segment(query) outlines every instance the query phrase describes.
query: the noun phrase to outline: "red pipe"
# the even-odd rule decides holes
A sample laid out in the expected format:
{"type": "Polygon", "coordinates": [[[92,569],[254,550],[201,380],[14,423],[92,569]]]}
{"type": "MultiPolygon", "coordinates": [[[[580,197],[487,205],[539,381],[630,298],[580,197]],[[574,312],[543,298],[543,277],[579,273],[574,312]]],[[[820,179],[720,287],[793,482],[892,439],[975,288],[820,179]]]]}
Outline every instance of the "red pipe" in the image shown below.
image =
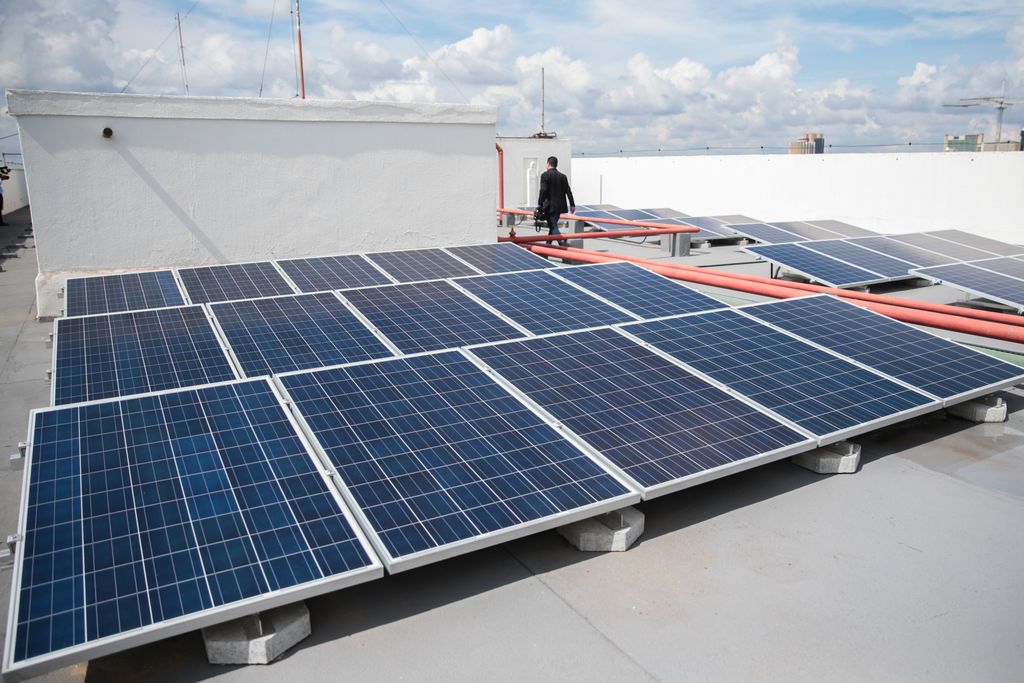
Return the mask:
{"type": "MultiPolygon", "coordinates": [[[[1019,326],[967,318],[961,315],[921,310],[901,305],[894,305],[854,299],[852,303],[904,322],[1018,343],[1024,343],[1024,330],[1019,326]]],[[[792,298],[806,295],[801,290],[777,283],[771,284],[756,282],[731,277],[732,274],[718,273],[713,274],[701,269],[687,270],[663,264],[641,263],[646,268],[670,278],[778,298],[792,298]]],[[[632,260],[585,250],[528,245],[524,247],[540,255],[558,257],[589,263],[602,263],[632,260]]],[[[891,297],[885,297],[897,301],[907,301],[891,297]]]]}
{"type": "Polygon", "coordinates": [[[504,207],[504,177],[503,148],[497,141],[495,144],[498,155],[498,194],[499,192],[498,203],[499,207],[504,207]]]}
{"type": "MultiPolygon", "coordinates": [[[[623,225],[637,228],[672,229],[676,232],[682,232],[693,233],[701,231],[699,227],[674,225],[670,224],[644,221],[629,221],[614,219],[599,219],[601,224],[623,225]]],[[[532,216],[533,212],[515,209],[499,208],[497,213],[506,214],[532,216]]],[[[568,213],[560,216],[561,220],[574,220],[588,222],[597,220],[568,213]]]]}
{"type": "Polygon", "coordinates": [[[600,231],[581,233],[561,233],[557,235],[535,235],[499,237],[498,242],[511,242],[519,244],[527,243],[573,239],[630,237],[645,237],[655,235],[689,232],[686,227],[678,226],[673,228],[628,230],[608,231],[600,231]]]}
{"type": "MultiPolygon", "coordinates": [[[[805,292],[826,293],[849,299],[884,305],[896,306],[924,311],[1016,326],[1024,327],[1024,316],[972,309],[948,305],[828,287],[798,282],[780,280],[747,274],[718,272],[718,274],[731,279],[784,287],[805,292]]],[[[644,265],[655,265],[688,272],[707,272],[707,269],[675,263],[666,263],[645,258],[616,255],[616,260],[624,260],[644,265]]],[[[583,251],[587,253],[597,253],[570,248],[569,251],[583,251]]]]}

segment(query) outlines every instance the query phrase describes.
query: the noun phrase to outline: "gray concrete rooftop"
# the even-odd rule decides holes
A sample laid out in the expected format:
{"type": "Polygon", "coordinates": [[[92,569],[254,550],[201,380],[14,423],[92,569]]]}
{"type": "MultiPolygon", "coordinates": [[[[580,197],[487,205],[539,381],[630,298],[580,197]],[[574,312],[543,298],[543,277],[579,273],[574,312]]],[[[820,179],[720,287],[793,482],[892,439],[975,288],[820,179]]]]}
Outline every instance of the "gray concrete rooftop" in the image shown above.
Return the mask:
{"type": "MultiPolygon", "coordinates": [[[[194,632],[52,673],[41,680],[144,681],[493,680],[797,680],[804,681],[925,680],[931,681],[1024,680],[1024,390],[1004,391],[1011,415],[1005,424],[975,425],[938,413],[863,436],[863,469],[854,475],[819,476],[782,461],[645,503],[647,532],[628,553],[578,553],[552,531],[310,600],[313,635],[270,666],[232,667],[208,665],[200,633],[194,632]]],[[[26,437],[28,409],[47,405],[50,353],[42,342],[52,325],[35,321],[33,280],[37,269],[31,240],[17,241],[29,218],[21,211],[0,234],[0,245],[18,243],[17,258],[6,259],[0,278],[0,439],[8,454],[26,437]]],[[[0,533],[16,529],[22,473],[3,469],[0,473],[0,533]]],[[[732,247],[717,247],[685,260],[750,261],[732,247]]],[[[911,291],[914,296],[951,296],[934,286],[911,291]]],[[[618,245],[616,251],[640,250],[646,257],[663,255],[648,248],[618,245]]],[[[766,275],[766,264],[731,267],[766,275]]],[[[9,592],[0,590],[0,609],[6,618],[9,592]]],[[[10,566],[0,577],[9,586],[10,566]]]]}

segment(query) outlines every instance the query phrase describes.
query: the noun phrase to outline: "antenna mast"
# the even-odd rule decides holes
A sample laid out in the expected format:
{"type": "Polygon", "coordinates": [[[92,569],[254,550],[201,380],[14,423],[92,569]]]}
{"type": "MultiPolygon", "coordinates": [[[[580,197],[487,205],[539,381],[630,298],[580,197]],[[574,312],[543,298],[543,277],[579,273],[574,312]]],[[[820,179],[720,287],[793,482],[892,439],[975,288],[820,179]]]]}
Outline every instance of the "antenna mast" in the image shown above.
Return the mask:
{"type": "Polygon", "coordinates": [[[545,101],[546,97],[545,82],[545,70],[543,66],[541,69],[541,112],[540,131],[532,135],[533,138],[556,138],[557,134],[553,132],[550,133],[545,130],[545,101]]]}
{"type": "Polygon", "coordinates": [[[945,107],[970,107],[977,106],[988,103],[994,105],[997,111],[996,143],[1001,143],[1001,136],[1003,120],[1005,110],[1019,101],[1005,97],[1005,82],[1004,80],[1001,90],[1001,95],[969,98],[961,98],[958,103],[948,104],[944,104],[945,107]]]}
{"type": "Polygon", "coordinates": [[[301,27],[300,0],[295,0],[295,10],[297,26],[300,74],[301,90],[301,99],[305,100],[304,66],[303,61],[303,55],[301,27]]]}
{"type": "Polygon", "coordinates": [[[176,13],[177,29],[179,37],[179,46],[181,67],[184,86],[186,96],[190,95],[187,73],[182,33],[180,12],[176,13]]]}

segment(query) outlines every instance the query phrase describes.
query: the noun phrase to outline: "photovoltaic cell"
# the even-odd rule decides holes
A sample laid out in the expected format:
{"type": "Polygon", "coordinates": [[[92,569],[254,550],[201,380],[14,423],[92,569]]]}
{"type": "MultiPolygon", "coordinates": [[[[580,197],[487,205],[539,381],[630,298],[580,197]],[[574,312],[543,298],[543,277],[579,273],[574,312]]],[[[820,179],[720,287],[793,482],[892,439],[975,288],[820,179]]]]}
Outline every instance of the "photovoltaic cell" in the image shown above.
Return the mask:
{"type": "Polygon", "coordinates": [[[634,264],[626,262],[580,266],[558,269],[557,276],[581,286],[642,318],[646,319],[722,308],[726,305],[702,293],[634,264]]]}
{"type": "Polygon", "coordinates": [[[641,210],[660,219],[669,218],[684,218],[688,217],[686,214],[671,208],[646,208],[641,210]]]}
{"type": "Polygon", "coordinates": [[[847,262],[853,265],[879,274],[887,278],[898,279],[915,277],[908,272],[917,265],[861,247],[854,243],[846,240],[822,240],[800,245],[806,248],[847,262]]]}
{"type": "Polygon", "coordinates": [[[1024,259],[1006,258],[991,259],[971,262],[968,264],[1014,278],[1020,279],[1024,279],[1024,259]]]}
{"type": "Polygon", "coordinates": [[[840,234],[847,237],[853,237],[870,236],[879,235],[876,232],[852,225],[839,221],[828,219],[820,220],[805,221],[808,223],[840,234]]]}
{"type": "Polygon", "coordinates": [[[611,306],[544,271],[523,272],[457,279],[456,283],[534,334],[574,330],[606,325],[633,320],[633,316],[611,306]]]}
{"type": "Polygon", "coordinates": [[[382,333],[404,353],[410,353],[459,347],[464,345],[522,337],[523,333],[444,280],[363,289],[347,290],[341,293],[382,333]]]}
{"type": "Polygon", "coordinates": [[[180,269],[178,273],[193,304],[265,297],[294,293],[293,289],[270,262],[251,263],[223,265],[186,269],[180,269]]]}
{"type": "Polygon", "coordinates": [[[4,666],[29,674],[49,658],[67,655],[70,648],[86,656],[92,647],[130,646],[182,616],[192,616],[199,626],[238,616],[259,607],[251,599],[290,590],[296,599],[381,575],[380,567],[354,529],[339,499],[332,493],[267,381],[253,381],[38,411],[32,414],[27,490],[14,592],[15,606],[4,666]],[[251,601],[232,611],[234,603],[251,601]]]}
{"type": "Polygon", "coordinates": [[[547,260],[523,248],[511,243],[496,243],[490,244],[450,247],[447,250],[473,266],[483,273],[498,273],[551,268],[556,267],[547,260]]]}
{"type": "Polygon", "coordinates": [[[923,233],[911,233],[907,234],[892,235],[888,238],[897,241],[902,242],[945,255],[959,261],[968,261],[992,257],[992,253],[973,248],[966,245],[955,243],[923,233]]]}
{"type": "Polygon", "coordinates": [[[618,209],[612,212],[615,216],[621,220],[636,221],[652,221],[657,217],[645,211],[637,209],[618,209]]]}
{"type": "Polygon", "coordinates": [[[459,352],[447,352],[282,376],[283,385],[340,476],[354,503],[367,521],[390,569],[411,567],[437,551],[464,552],[473,548],[466,543],[491,544],[503,540],[502,534],[545,522],[550,525],[570,514],[592,515],[594,507],[622,505],[622,500],[636,495],[512,396],[459,352]]]}
{"type": "Polygon", "coordinates": [[[146,272],[68,279],[65,285],[65,316],[74,316],[178,306],[186,304],[171,271],[150,271],[146,272]]]}
{"type": "Polygon", "coordinates": [[[924,249],[883,236],[876,237],[856,238],[849,240],[853,244],[874,250],[882,254],[890,256],[915,264],[920,267],[934,266],[958,262],[957,259],[924,249]]]}
{"type": "Polygon", "coordinates": [[[777,244],[804,241],[806,238],[791,232],[777,228],[771,225],[762,223],[755,223],[751,224],[729,224],[727,227],[732,230],[743,235],[764,243],[771,244],[777,244]]]}
{"type": "Polygon", "coordinates": [[[880,274],[853,266],[807,248],[802,244],[776,244],[744,247],[745,251],[755,254],[780,265],[789,270],[800,273],[811,279],[833,287],[847,287],[883,281],[887,279],[880,274]]]}
{"type": "Polygon", "coordinates": [[[345,255],[276,261],[277,263],[302,292],[316,292],[386,284],[392,282],[389,278],[360,255],[345,255]]]}
{"type": "Polygon", "coordinates": [[[788,419],[820,437],[830,437],[875,425],[887,418],[897,418],[939,407],[938,402],[885,378],[767,326],[734,310],[728,310],[627,325],[623,329],[788,419]]]}
{"type": "Polygon", "coordinates": [[[249,377],[386,357],[394,355],[332,292],[317,293],[214,304],[211,308],[245,374],[249,377]]]}
{"type": "Polygon", "coordinates": [[[1011,244],[975,235],[959,230],[939,230],[923,233],[927,235],[937,237],[960,244],[991,252],[998,255],[1009,256],[1020,254],[1024,254],[1024,246],[1011,244]]]}
{"type": "Polygon", "coordinates": [[[365,255],[399,282],[414,282],[477,274],[477,271],[441,249],[419,249],[402,251],[373,253],[365,255]]]}
{"type": "Polygon", "coordinates": [[[722,474],[740,464],[793,454],[794,450],[810,448],[816,443],[759,410],[728,394],[664,358],[608,328],[477,347],[471,351],[651,493],[653,489],[663,494],[707,478],[710,473],[722,474]]]}
{"type": "Polygon", "coordinates": [[[57,405],[212,383],[237,378],[210,322],[199,305],[74,318],[61,318],[56,321],[53,403],[57,405]]]}
{"type": "Polygon", "coordinates": [[[810,296],[744,307],[744,312],[786,330],[943,399],[962,398],[980,391],[988,392],[1000,387],[1024,381],[1024,368],[1006,362],[830,296],[810,296]]]}
{"type": "Polygon", "coordinates": [[[915,270],[913,272],[933,281],[972,293],[985,298],[1012,306],[1019,311],[1024,311],[1024,280],[1018,279],[963,263],[915,270]]]}
{"type": "Polygon", "coordinates": [[[771,225],[796,234],[808,240],[826,240],[840,238],[843,236],[834,231],[801,221],[790,221],[786,222],[774,222],[771,225]]]}

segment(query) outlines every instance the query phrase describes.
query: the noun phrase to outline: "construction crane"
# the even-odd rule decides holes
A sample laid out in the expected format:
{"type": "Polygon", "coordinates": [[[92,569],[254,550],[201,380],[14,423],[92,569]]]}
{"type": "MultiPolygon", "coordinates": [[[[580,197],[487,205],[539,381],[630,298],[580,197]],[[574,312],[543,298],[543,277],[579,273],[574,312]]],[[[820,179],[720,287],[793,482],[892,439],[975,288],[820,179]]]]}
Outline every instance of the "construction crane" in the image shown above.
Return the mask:
{"type": "Polygon", "coordinates": [[[969,98],[961,98],[958,103],[944,104],[945,107],[970,107],[979,106],[985,104],[994,104],[997,111],[996,143],[1001,142],[1001,136],[1004,111],[1020,101],[1005,97],[1005,81],[1002,88],[1002,94],[998,96],[989,96],[969,98]]]}

